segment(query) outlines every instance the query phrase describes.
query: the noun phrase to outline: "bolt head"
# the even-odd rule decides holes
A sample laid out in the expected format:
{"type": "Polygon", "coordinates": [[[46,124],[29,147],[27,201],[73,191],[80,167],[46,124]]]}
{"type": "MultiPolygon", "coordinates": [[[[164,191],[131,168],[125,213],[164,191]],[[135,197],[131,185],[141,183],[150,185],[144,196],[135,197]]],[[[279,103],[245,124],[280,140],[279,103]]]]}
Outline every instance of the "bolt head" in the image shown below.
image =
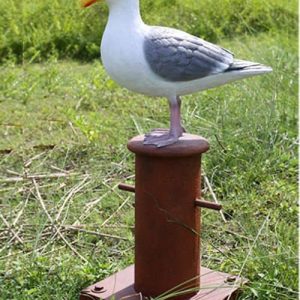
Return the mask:
{"type": "Polygon", "coordinates": [[[238,278],[235,276],[229,276],[225,279],[225,283],[233,284],[236,280],[238,278]]]}
{"type": "Polygon", "coordinates": [[[96,284],[92,290],[92,292],[97,293],[103,293],[104,291],[104,287],[97,285],[96,284]]]}

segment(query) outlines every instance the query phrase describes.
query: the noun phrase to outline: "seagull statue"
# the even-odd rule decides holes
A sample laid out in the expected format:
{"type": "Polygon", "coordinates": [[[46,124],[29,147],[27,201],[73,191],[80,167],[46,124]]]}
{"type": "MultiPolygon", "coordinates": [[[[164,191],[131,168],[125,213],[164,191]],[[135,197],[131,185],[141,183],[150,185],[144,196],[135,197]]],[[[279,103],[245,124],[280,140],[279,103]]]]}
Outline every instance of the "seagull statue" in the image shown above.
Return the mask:
{"type": "MultiPolygon", "coordinates": [[[[145,135],[144,144],[159,147],[170,145],[178,141],[185,131],[181,123],[180,109],[181,105],[181,96],[222,85],[239,79],[271,72],[271,68],[258,63],[235,59],[233,53],[221,47],[179,30],[163,27],[146,25],[141,18],[139,4],[139,0],[105,0],[109,7],[109,18],[103,36],[101,46],[101,56],[104,67],[113,80],[129,90],[149,96],[165,97],[169,100],[170,112],[170,129],[156,129],[145,135]]],[[[83,7],[87,7],[102,0],[82,0],[83,7]]]]}

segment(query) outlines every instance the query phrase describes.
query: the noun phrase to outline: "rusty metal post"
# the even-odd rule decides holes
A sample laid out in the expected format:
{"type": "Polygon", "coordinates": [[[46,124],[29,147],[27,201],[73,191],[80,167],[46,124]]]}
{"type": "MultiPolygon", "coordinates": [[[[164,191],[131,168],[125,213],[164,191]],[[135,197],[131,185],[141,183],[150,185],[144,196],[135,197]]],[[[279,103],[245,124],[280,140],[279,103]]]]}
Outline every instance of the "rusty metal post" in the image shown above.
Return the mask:
{"type": "Polygon", "coordinates": [[[239,286],[248,281],[245,279],[205,268],[200,265],[200,208],[219,210],[223,207],[219,204],[203,200],[200,193],[201,181],[201,155],[208,150],[209,144],[204,138],[194,135],[184,134],[180,141],[173,145],[159,149],[153,146],[143,146],[143,136],[135,137],[128,143],[128,147],[136,156],[136,182],[134,187],[123,183],[119,183],[119,189],[136,194],[135,215],[136,220],[135,229],[135,264],[83,289],[80,294],[80,300],[92,300],[128,299],[137,300],[160,296],[164,293],[167,298],[174,300],[195,300],[199,299],[208,300],[235,300],[239,292],[239,286]],[[201,286],[206,288],[200,288],[200,277],[201,279],[201,286]],[[233,278],[237,284],[232,283],[233,278]]]}
{"type": "Polygon", "coordinates": [[[143,136],[136,137],[129,141],[128,148],[136,155],[135,170],[136,168],[135,189],[135,277],[134,289],[145,296],[154,297],[175,288],[174,292],[191,288],[196,290],[175,299],[186,299],[197,293],[200,283],[200,208],[195,204],[195,200],[201,198],[200,192],[201,168],[201,154],[209,150],[209,144],[204,138],[188,134],[184,134],[180,141],[168,147],[160,148],[143,144],[143,136]]]}

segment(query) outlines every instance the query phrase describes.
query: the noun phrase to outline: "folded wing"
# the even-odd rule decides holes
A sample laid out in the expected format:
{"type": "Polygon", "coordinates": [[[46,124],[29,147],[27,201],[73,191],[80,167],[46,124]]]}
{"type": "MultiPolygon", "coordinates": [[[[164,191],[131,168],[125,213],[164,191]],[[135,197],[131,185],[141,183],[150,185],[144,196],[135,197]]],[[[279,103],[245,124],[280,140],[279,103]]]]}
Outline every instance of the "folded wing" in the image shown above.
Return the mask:
{"type": "Polygon", "coordinates": [[[161,27],[151,27],[151,29],[145,37],[144,44],[144,50],[146,59],[150,67],[154,73],[168,81],[173,81],[178,82],[189,81],[224,72],[234,63],[233,55],[230,51],[178,30],[161,27]]]}

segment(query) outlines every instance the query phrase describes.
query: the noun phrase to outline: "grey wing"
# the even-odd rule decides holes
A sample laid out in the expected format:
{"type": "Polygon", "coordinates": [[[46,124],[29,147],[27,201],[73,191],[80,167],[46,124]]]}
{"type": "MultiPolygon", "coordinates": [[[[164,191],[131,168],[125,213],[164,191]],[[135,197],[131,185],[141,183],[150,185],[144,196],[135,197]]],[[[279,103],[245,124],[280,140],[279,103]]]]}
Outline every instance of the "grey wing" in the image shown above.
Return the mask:
{"type": "Polygon", "coordinates": [[[188,81],[202,78],[211,75],[223,72],[228,69],[233,62],[233,55],[230,51],[178,30],[161,27],[151,27],[151,29],[145,37],[144,44],[144,50],[146,59],[152,71],[161,77],[169,81],[188,81]]]}

